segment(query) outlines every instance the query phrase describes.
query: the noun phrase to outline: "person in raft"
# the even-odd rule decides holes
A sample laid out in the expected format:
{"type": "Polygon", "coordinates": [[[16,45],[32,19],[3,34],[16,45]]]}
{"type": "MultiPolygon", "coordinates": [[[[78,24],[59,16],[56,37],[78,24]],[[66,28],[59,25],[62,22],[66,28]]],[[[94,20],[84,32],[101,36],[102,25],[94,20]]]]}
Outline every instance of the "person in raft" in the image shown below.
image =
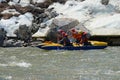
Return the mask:
{"type": "Polygon", "coordinates": [[[82,34],[77,31],[76,29],[72,28],[70,31],[71,35],[70,33],[72,41],[73,44],[74,42],[78,44],[80,44],[81,39],[82,35],[82,34]]]}
{"type": "Polygon", "coordinates": [[[72,46],[72,45],[68,37],[68,34],[62,30],[58,30],[58,34],[59,32],[58,37],[58,43],[59,43],[65,46],[72,46]]]}
{"type": "Polygon", "coordinates": [[[81,31],[78,32],[78,31],[73,28],[70,30],[72,37],[76,40],[72,41],[78,44],[86,45],[90,45],[89,41],[88,43],[88,39],[89,39],[91,35],[88,33],[81,31]]]}
{"type": "Polygon", "coordinates": [[[84,32],[80,33],[82,34],[81,37],[80,44],[87,45],[91,45],[89,41],[88,43],[88,41],[91,35],[88,33],[84,32]]]}

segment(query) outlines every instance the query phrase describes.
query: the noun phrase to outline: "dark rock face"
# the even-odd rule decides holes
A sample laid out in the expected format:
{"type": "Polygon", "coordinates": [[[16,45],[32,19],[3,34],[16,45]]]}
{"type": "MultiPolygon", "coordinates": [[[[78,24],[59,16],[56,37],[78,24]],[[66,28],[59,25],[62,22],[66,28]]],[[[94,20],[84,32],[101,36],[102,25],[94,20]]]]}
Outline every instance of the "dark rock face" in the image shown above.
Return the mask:
{"type": "Polygon", "coordinates": [[[110,0],[101,0],[101,3],[104,5],[108,5],[109,1],[110,0]]]}
{"type": "Polygon", "coordinates": [[[34,22],[33,23],[39,24],[43,22],[45,22],[50,19],[55,17],[59,15],[51,8],[52,9],[45,9],[44,13],[38,14],[34,16],[34,22]]]}
{"type": "Polygon", "coordinates": [[[50,0],[45,0],[45,2],[41,3],[36,3],[36,6],[39,7],[44,8],[48,8],[51,3],[52,5],[52,1],[50,0]]]}
{"type": "Polygon", "coordinates": [[[4,19],[8,19],[12,17],[14,15],[10,14],[6,13],[7,14],[1,14],[1,17],[4,19]]]}
{"type": "Polygon", "coordinates": [[[7,32],[3,29],[5,28],[0,28],[0,47],[3,46],[4,42],[5,38],[6,40],[6,36],[7,32]]]}
{"type": "Polygon", "coordinates": [[[81,2],[86,0],[80,0],[81,2]]]}
{"type": "Polygon", "coordinates": [[[7,7],[8,10],[9,6],[7,3],[0,3],[0,12],[4,11],[7,7]]]}
{"type": "Polygon", "coordinates": [[[66,32],[70,29],[78,25],[79,23],[77,20],[69,18],[61,18],[57,19],[54,19],[52,23],[49,27],[50,27],[50,29],[47,34],[46,36],[46,40],[49,41],[49,40],[55,42],[57,42],[57,31],[60,29],[64,30],[66,32]]]}
{"type": "Polygon", "coordinates": [[[27,43],[29,43],[31,39],[32,35],[31,31],[28,26],[24,25],[20,25],[19,28],[20,29],[18,29],[14,32],[16,35],[18,39],[22,40],[27,43]]]}
{"type": "Polygon", "coordinates": [[[63,4],[68,0],[50,0],[53,2],[58,2],[63,4]]]}

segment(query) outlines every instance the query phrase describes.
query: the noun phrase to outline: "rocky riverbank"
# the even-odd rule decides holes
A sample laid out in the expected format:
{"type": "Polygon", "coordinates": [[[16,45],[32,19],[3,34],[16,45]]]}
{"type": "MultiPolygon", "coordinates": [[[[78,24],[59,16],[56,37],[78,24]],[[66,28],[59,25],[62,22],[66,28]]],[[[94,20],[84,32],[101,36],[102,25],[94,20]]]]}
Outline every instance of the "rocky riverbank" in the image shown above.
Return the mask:
{"type": "Polygon", "coordinates": [[[90,39],[95,40],[102,40],[107,42],[111,45],[117,45],[119,42],[119,38],[112,37],[112,39],[111,41],[111,36],[109,39],[108,37],[112,35],[113,36],[120,35],[120,31],[119,33],[120,27],[119,28],[120,19],[118,18],[120,15],[120,7],[118,4],[120,3],[119,0],[112,1],[106,0],[80,0],[32,0],[0,0],[0,46],[4,46],[11,47],[9,46],[18,47],[25,46],[29,45],[36,44],[36,42],[34,42],[33,37],[39,37],[43,36],[46,37],[47,40],[52,40],[50,41],[56,42],[56,33],[58,29],[62,29],[67,32],[69,29],[74,27],[75,28],[79,30],[84,30],[82,31],[88,32],[92,35],[90,39]],[[13,39],[9,37],[14,37],[17,39],[13,39]],[[94,35],[98,35],[95,39],[94,35]],[[98,36],[100,35],[103,35],[103,37],[98,36]],[[117,40],[118,42],[115,41],[117,40]]]}

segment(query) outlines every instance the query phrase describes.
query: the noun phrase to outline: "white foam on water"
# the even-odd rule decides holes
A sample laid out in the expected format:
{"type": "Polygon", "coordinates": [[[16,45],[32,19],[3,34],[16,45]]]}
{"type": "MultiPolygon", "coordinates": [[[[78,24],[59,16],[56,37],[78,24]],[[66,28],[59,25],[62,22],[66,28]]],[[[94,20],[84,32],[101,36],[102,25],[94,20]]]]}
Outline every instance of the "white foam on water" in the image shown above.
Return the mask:
{"type": "Polygon", "coordinates": [[[31,64],[23,61],[21,62],[11,62],[7,64],[1,64],[0,62],[0,66],[5,67],[9,66],[10,67],[15,67],[15,66],[27,68],[33,66],[31,64]]]}
{"type": "Polygon", "coordinates": [[[9,66],[15,66],[29,68],[27,67],[33,66],[29,63],[27,63],[23,61],[21,62],[13,62],[9,63],[9,66]]]}
{"type": "Polygon", "coordinates": [[[5,67],[9,65],[6,64],[1,64],[0,62],[0,66],[5,67]]]}
{"type": "Polygon", "coordinates": [[[9,76],[5,77],[5,79],[10,80],[12,80],[12,76],[9,76]]]}

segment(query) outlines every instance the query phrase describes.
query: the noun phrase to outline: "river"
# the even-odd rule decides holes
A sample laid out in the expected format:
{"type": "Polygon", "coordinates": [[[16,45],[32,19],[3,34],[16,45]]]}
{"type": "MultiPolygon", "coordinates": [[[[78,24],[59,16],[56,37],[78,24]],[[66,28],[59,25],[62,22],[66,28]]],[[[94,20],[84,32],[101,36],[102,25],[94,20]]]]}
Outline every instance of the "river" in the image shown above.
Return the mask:
{"type": "Polygon", "coordinates": [[[106,49],[96,50],[89,50],[83,51],[85,50],[77,51],[48,51],[36,48],[30,47],[23,47],[21,48],[0,48],[0,80],[120,80],[120,47],[107,47],[106,49]]]}

